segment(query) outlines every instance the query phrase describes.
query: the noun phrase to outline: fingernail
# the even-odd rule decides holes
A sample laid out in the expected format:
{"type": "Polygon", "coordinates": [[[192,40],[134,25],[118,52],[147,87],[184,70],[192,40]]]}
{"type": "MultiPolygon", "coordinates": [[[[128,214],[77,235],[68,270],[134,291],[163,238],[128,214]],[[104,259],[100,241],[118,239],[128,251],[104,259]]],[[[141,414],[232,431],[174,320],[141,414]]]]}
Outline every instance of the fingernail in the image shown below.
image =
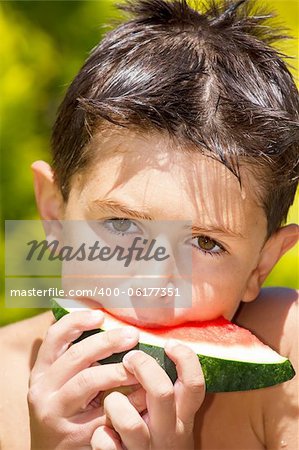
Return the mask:
{"type": "Polygon", "coordinates": [[[167,348],[171,349],[181,344],[180,343],[180,342],[174,339],[170,339],[166,342],[165,347],[166,348],[167,348]]]}
{"type": "Polygon", "coordinates": [[[130,368],[131,368],[131,359],[133,355],[134,357],[134,354],[138,353],[138,350],[134,350],[130,351],[131,352],[125,354],[122,361],[125,366],[125,367],[130,368]]]}
{"type": "Polygon", "coordinates": [[[122,331],[123,336],[126,340],[131,341],[138,339],[139,335],[138,330],[136,330],[136,328],[128,326],[128,327],[123,328],[122,331]]]}

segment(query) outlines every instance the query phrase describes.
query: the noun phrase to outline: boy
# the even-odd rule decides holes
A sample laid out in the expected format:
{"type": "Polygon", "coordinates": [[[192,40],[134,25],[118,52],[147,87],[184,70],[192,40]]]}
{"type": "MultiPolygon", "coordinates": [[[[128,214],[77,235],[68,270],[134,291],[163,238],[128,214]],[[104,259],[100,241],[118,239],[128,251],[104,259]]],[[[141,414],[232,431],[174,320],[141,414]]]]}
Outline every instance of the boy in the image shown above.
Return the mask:
{"type": "MultiPolygon", "coordinates": [[[[264,28],[267,17],[264,13],[253,16],[245,0],[211,5],[205,13],[195,12],[185,1],[135,0],[121,7],[134,17],[110,33],[94,50],[70,87],[61,106],[53,133],[53,170],[41,160],[33,164],[36,197],[41,217],[48,220],[96,220],[114,235],[138,225],[140,219],[169,220],[191,220],[195,228],[192,241],[192,308],[164,309],[157,304],[145,312],[137,308],[112,308],[111,312],[135,325],[166,326],[192,321],[213,319],[222,315],[251,330],[270,346],[291,360],[297,371],[297,293],[290,289],[274,288],[261,290],[262,283],[281,256],[298,241],[297,225],[281,226],[293,201],[298,180],[299,112],[298,92],[287,68],[270,44],[277,36],[271,28],[264,28]]],[[[80,449],[223,450],[298,449],[298,401],[297,378],[276,387],[246,392],[206,394],[199,362],[193,352],[181,344],[169,342],[164,349],[177,366],[179,378],[174,387],[166,374],[151,357],[141,352],[129,352],[121,364],[97,365],[96,361],[116,352],[133,348],[139,337],[129,326],[125,337],[118,329],[92,336],[77,344],[70,345],[82,332],[99,326],[103,318],[100,312],[77,311],[55,323],[50,311],[1,330],[2,364],[0,442],[3,449],[80,449]],[[108,393],[102,405],[103,393],[119,386],[134,386],[127,397],[119,392],[108,393]]]]}

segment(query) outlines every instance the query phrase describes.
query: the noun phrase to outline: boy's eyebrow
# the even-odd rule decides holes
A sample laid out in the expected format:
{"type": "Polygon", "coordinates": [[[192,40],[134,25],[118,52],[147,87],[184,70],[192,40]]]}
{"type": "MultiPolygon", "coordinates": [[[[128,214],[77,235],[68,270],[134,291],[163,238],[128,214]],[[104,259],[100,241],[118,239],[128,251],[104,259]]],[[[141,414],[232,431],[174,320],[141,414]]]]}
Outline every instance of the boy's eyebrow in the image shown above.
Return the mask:
{"type": "Polygon", "coordinates": [[[192,234],[198,234],[198,235],[202,234],[206,234],[210,232],[225,235],[229,235],[230,237],[239,238],[244,238],[243,234],[239,232],[234,231],[226,227],[219,226],[219,225],[208,224],[203,227],[201,227],[194,225],[192,227],[192,234]]]}
{"type": "MultiPolygon", "coordinates": [[[[97,199],[92,202],[92,206],[118,214],[122,214],[136,219],[154,221],[154,217],[150,215],[147,209],[141,210],[132,209],[127,205],[114,199],[107,198],[105,199],[97,199]]],[[[211,224],[206,224],[203,226],[192,225],[191,230],[192,234],[204,234],[212,232],[224,235],[228,235],[232,237],[239,237],[244,238],[244,236],[239,232],[234,231],[227,227],[211,224]]],[[[189,230],[190,228],[187,224],[184,228],[189,230]]]]}
{"type": "Polygon", "coordinates": [[[118,214],[121,213],[128,216],[138,219],[143,220],[141,219],[146,220],[153,221],[154,219],[146,210],[142,211],[140,210],[136,210],[131,208],[127,205],[116,200],[108,198],[104,199],[97,199],[92,202],[92,205],[96,206],[96,207],[114,212],[118,214]]]}

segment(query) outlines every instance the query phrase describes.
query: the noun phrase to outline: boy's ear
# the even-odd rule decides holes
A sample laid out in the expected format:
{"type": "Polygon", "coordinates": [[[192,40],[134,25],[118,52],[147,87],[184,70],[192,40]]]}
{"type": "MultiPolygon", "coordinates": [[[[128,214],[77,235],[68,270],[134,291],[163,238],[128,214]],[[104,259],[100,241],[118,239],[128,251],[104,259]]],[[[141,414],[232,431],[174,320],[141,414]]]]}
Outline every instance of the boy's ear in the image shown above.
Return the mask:
{"type": "Polygon", "coordinates": [[[53,171],[49,164],[43,161],[36,161],[31,166],[34,177],[34,187],[37,206],[42,220],[61,220],[63,217],[64,202],[61,194],[54,180],[54,176],[53,171]]]}
{"type": "Polygon", "coordinates": [[[243,297],[243,302],[249,302],[254,300],[258,296],[261,286],[273,268],[282,256],[299,241],[299,226],[295,224],[291,224],[286,226],[282,227],[269,238],[262,249],[257,267],[252,272],[248,281],[246,291],[243,297]]]}

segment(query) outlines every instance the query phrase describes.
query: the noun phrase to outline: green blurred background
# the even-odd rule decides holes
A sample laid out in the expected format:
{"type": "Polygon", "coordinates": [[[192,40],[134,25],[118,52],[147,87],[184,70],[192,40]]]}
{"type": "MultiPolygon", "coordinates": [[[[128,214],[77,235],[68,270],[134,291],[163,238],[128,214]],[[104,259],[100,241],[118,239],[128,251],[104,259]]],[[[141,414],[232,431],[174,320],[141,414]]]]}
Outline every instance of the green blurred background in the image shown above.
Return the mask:
{"type": "MultiPolygon", "coordinates": [[[[113,0],[105,0],[91,1],[2,1],[0,19],[1,39],[0,48],[1,66],[1,202],[2,225],[5,219],[17,220],[38,218],[35,205],[30,166],[34,160],[43,159],[50,162],[49,147],[51,128],[54,121],[57,108],[63,97],[65,90],[77,72],[90,51],[98,42],[106,29],[104,25],[121,14],[115,9],[113,0]]],[[[277,11],[278,21],[289,29],[289,35],[295,38],[280,44],[280,49],[290,56],[294,57],[292,71],[298,86],[298,44],[299,2],[295,0],[264,0],[264,4],[277,11]]],[[[298,288],[298,245],[281,260],[273,271],[265,284],[298,288]]],[[[1,268],[0,326],[42,312],[36,309],[14,309],[4,307],[4,262],[2,254],[1,268]]],[[[298,197],[290,212],[288,222],[298,222],[298,197]]],[[[1,231],[1,247],[4,248],[3,225],[1,231]]]]}

